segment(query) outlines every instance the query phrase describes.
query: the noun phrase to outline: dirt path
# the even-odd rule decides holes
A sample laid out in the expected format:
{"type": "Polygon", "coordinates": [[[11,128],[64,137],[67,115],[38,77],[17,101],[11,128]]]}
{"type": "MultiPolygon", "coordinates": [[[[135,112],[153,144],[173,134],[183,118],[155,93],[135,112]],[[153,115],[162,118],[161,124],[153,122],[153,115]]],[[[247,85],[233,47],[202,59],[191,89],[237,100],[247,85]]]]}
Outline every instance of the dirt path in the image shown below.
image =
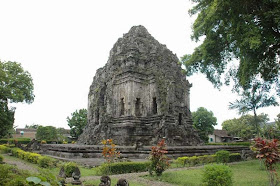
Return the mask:
{"type": "MultiPolygon", "coordinates": [[[[112,175],[109,177],[118,179],[122,178],[126,179],[129,183],[131,181],[139,183],[143,185],[152,186],[172,186],[175,184],[169,184],[169,183],[151,180],[146,179],[141,177],[142,176],[148,175],[148,172],[143,172],[139,173],[133,173],[114,175],[112,175]]],[[[31,172],[36,173],[38,172],[38,169],[34,166],[30,165],[30,163],[24,161],[17,158],[11,157],[8,155],[3,155],[4,157],[4,162],[7,164],[14,165],[23,170],[27,170],[31,172]]],[[[81,177],[81,181],[94,180],[100,180],[100,177],[102,176],[84,176],[86,177],[81,177]]],[[[200,166],[196,167],[180,168],[168,169],[166,172],[188,169],[195,169],[200,167],[202,166],[200,166]]],[[[71,182],[71,178],[66,179],[71,182]]]]}
{"type": "MultiPolygon", "coordinates": [[[[111,175],[110,178],[114,178],[118,179],[123,178],[127,180],[129,182],[131,181],[139,183],[143,185],[152,186],[172,186],[174,185],[164,182],[150,180],[140,177],[148,174],[148,172],[142,172],[140,173],[133,173],[123,174],[115,175],[111,175]]],[[[91,179],[97,180],[95,179],[100,180],[100,177],[102,176],[89,176],[85,177],[82,177],[81,179],[82,181],[93,180],[91,179]]]]}
{"type": "MultiPolygon", "coordinates": [[[[139,173],[131,173],[115,175],[111,175],[110,178],[114,178],[118,179],[123,178],[129,181],[137,182],[138,183],[149,186],[174,186],[174,184],[172,184],[164,182],[157,181],[151,180],[146,179],[141,177],[149,174],[148,172],[143,172],[139,173]]],[[[199,166],[195,167],[191,167],[177,168],[169,169],[165,172],[171,172],[180,170],[193,169],[201,168],[203,166],[199,166]]],[[[93,180],[99,180],[101,176],[87,176],[81,178],[82,181],[93,180]]]]}
{"type": "Polygon", "coordinates": [[[18,169],[25,170],[27,170],[31,172],[36,173],[38,172],[38,169],[28,163],[25,162],[19,159],[12,157],[11,157],[8,155],[3,155],[4,158],[3,162],[5,162],[5,163],[10,165],[14,165],[18,167],[18,169]]]}

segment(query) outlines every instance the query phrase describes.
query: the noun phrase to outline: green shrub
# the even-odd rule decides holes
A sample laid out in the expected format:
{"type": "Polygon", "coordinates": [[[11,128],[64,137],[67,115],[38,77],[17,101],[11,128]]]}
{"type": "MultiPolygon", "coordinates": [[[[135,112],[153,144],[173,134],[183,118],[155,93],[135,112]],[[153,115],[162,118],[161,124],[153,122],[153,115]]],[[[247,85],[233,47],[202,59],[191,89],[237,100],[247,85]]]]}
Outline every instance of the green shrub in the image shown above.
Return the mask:
{"type": "Polygon", "coordinates": [[[42,155],[35,153],[30,153],[29,156],[28,160],[29,162],[37,164],[40,157],[42,157],[42,155]]]}
{"type": "Polygon", "coordinates": [[[10,148],[4,145],[0,145],[0,152],[3,153],[8,153],[12,150],[10,148]]]}
{"type": "Polygon", "coordinates": [[[5,144],[9,143],[10,144],[14,144],[16,140],[18,143],[25,144],[27,144],[31,141],[30,138],[10,138],[8,139],[0,139],[0,144],[5,144]]]}
{"type": "Polygon", "coordinates": [[[78,167],[77,163],[73,162],[69,162],[64,164],[64,170],[67,178],[68,177],[72,177],[72,173],[73,173],[76,167],[78,167]]]}
{"type": "Polygon", "coordinates": [[[117,163],[113,163],[107,164],[109,163],[104,163],[100,166],[98,167],[97,172],[98,175],[103,175],[109,172],[107,171],[110,170],[111,174],[120,174],[138,172],[143,172],[147,171],[149,166],[150,166],[150,162],[115,162],[117,163]]]}
{"type": "Polygon", "coordinates": [[[240,153],[230,153],[228,159],[227,156],[229,152],[227,150],[226,152],[222,151],[223,152],[218,151],[218,160],[216,154],[212,155],[194,156],[190,157],[184,156],[186,157],[178,157],[175,162],[177,165],[185,167],[187,166],[191,166],[207,164],[216,162],[221,163],[234,162],[239,161],[241,160],[241,156],[240,153]]]}
{"type": "Polygon", "coordinates": [[[189,157],[188,159],[190,166],[194,166],[199,164],[199,158],[196,156],[191,156],[193,157],[189,157]]]}
{"type": "Polygon", "coordinates": [[[176,159],[176,163],[184,167],[185,167],[188,162],[189,158],[190,157],[179,157],[176,159]]]}
{"type": "Polygon", "coordinates": [[[25,181],[25,178],[29,176],[29,175],[28,171],[21,171],[16,168],[16,167],[9,165],[4,164],[0,164],[0,185],[10,186],[19,185],[21,186],[28,185],[25,181]]]}
{"type": "Polygon", "coordinates": [[[216,152],[215,156],[216,154],[216,161],[219,163],[228,163],[229,162],[229,158],[230,152],[225,150],[221,150],[217,152],[216,152]]]}
{"type": "Polygon", "coordinates": [[[229,162],[232,162],[241,161],[241,154],[239,153],[231,153],[229,156],[229,162]]]}
{"type": "Polygon", "coordinates": [[[203,173],[203,180],[204,185],[209,186],[231,186],[233,185],[232,176],[232,172],[228,166],[220,164],[213,164],[211,165],[206,165],[204,170],[203,173]]]}
{"type": "Polygon", "coordinates": [[[233,142],[229,143],[207,143],[204,145],[219,145],[234,146],[247,146],[247,147],[251,146],[251,143],[249,142],[233,142]]]}
{"type": "Polygon", "coordinates": [[[0,155],[0,164],[3,163],[3,159],[4,159],[2,155],[0,155]]]}
{"type": "Polygon", "coordinates": [[[56,160],[55,160],[52,158],[46,156],[42,156],[40,157],[39,157],[38,161],[38,165],[43,168],[51,168],[56,166],[56,160]]]}
{"type": "Polygon", "coordinates": [[[19,155],[22,150],[18,148],[12,148],[11,151],[12,155],[16,157],[19,157],[19,155]]]}

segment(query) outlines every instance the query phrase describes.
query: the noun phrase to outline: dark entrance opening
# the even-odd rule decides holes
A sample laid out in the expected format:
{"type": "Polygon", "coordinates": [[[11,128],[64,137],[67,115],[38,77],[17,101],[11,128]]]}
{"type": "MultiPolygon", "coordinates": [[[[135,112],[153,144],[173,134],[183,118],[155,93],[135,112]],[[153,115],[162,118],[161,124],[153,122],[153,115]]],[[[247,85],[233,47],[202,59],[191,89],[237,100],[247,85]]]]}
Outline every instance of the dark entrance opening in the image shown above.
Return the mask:
{"type": "Polygon", "coordinates": [[[121,105],[120,114],[121,116],[124,115],[124,98],[121,98],[121,105]]]}
{"type": "Polygon", "coordinates": [[[141,116],[140,105],[140,98],[136,98],[135,109],[135,115],[137,116],[141,116]]]}
{"type": "Polygon", "coordinates": [[[157,102],[156,97],[153,97],[153,99],[152,110],[153,114],[157,114],[157,102]]]}
{"type": "Polygon", "coordinates": [[[178,122],[179,120],[179,125],[183,124],[182,123],[182,113],[179,113],[179,117],[178,120],[179,118],[178,122]]]}
{"type": "Polygon", "coordinates": [[[95,123],[98,124],[99,124],[99,109],[97,107],[96,114],[95,123]]]}

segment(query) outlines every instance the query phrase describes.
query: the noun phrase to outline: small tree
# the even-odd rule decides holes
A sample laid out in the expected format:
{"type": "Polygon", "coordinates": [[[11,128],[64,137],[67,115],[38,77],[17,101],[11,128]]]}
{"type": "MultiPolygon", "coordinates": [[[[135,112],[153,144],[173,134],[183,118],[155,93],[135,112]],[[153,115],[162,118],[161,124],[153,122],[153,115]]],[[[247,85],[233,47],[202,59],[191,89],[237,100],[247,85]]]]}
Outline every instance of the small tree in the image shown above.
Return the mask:
{"type": "Polygon", "coordinates": [[[254,139],[255,143],[253,147],[256,148],[257,153],[258,153],[256,157],[262,161],[264,161],[264,163],[266,167],[266,169],[269,173],[270,186],[274,186],[278,185],[279,181],[279,180],[277,177],[277,173],[275,169],[276,167],[277,162],[279,162],[280,160],[279,143],[277,139],[274,139],[270,141],[265,139],[259,138],[254,139]]]}
{"type": "Polygon", "coordinates": [[[169,153],[168,152],[166,148],[165,140],[163,138],[157,145],[152,147],[151,150],[149,158],[151,162],[151,164],[149,170],[150,175],[152,175],[154,171],[155,172],[157,176],[163,175],[162,174],[170,165],[168,161],[169,159],[165,154],[169,153]]]}
{"type": "Polygon", "coordinates": [[[202,107],[201,107],[197,109],[197,111],[192,113],[192,117],[193,123],[194,128],[198,131],[199,136],[203,141],[207,143],[208,141],[208,135],[214,132],[214,126],[217,125],[217,119],[214,115],[212,111],[208,111],[206,108],[202,107]]]}
{"type": "Polygon", "coordinates": [[[41,140],[57,141],[58,139],[57,131],[55,127],[51,126],[45,126],[47,127],[41,126],[39,126],[36,133],[36,139],[41,140]]]}
{"type": "Polygon", "coordinates": [[[107,174],[110,174],[111,173],[111,169],[110,164],[114,162],[116,159],[116,158],[120,157],[120,152],[118,151],[116,151],[116,145],[114,144],[112,139],[108,139],[106,140],[102,140],[102,144],[104,145],[103,147],[102,156],[105,158],[106,162],[108,165],[106,170],[107,174]]]}
{"type": "Polygon", "coordinates": [[[106,140],[102,140],[102,144],[104,145],[103,148],[102,154],[105,159],[107,163],[113,163],[117,157],[118,158],[120,156],[120,152],[116,151],[116,145],[114,144],[112,139],[108,139],[106,140]]]}
{"type": "Polygon", "coordinates": [[[86,126],[87,122],[87,109],[79,109],[81,110],[77,110],[71,114],[71,117],[67,117],[68,126],[71,128],[70,132],[71,136],[75,137],[79,137],[79,135],[83,132],[83,128],[86,126]]]}

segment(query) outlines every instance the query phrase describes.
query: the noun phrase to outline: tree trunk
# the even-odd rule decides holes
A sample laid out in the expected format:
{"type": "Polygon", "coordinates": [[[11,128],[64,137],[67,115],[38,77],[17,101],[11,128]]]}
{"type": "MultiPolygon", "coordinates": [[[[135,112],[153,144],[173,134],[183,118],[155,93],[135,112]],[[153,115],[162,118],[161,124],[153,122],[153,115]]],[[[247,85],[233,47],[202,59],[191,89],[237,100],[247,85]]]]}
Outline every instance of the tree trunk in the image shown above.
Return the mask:
{"type": "Polygon", "coordinates": [[[260,136],[258,123],[257,119],[257,115],[255,107],[253,111],[254,111],[254,123],[256,130],[257,136],[259,137],[260,136]]]}

